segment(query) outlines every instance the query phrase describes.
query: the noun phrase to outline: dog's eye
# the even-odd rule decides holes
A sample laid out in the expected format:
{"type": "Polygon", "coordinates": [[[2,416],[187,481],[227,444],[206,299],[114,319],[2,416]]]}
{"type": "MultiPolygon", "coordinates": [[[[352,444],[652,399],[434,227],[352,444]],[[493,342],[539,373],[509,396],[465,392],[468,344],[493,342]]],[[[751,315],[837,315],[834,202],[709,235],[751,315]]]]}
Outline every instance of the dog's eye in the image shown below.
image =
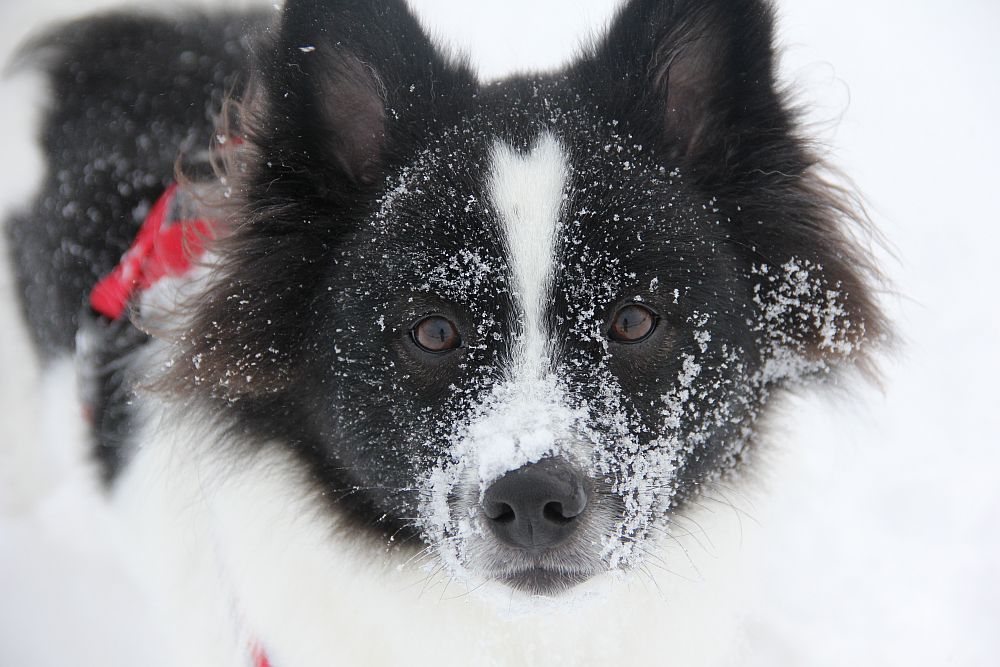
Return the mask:
{"type": "Polygon", "coordinates": [[[613,340],[620,343],[636,343],[648,337],[655,328],[657,323],[657,315],[652,311],[644,306],[637,304],[630,304],[618,310],[612,321],[609,336],[613,340]]]}
{"type": "Polygon", "coordinates": [[[411,334],[414,341],[421,349],[433,353],[441,353],[458,348],[461,344],[461,338],[457,328],[453,322],[439,315],[432,315],[422,319],[413,327],[411,334]]]}

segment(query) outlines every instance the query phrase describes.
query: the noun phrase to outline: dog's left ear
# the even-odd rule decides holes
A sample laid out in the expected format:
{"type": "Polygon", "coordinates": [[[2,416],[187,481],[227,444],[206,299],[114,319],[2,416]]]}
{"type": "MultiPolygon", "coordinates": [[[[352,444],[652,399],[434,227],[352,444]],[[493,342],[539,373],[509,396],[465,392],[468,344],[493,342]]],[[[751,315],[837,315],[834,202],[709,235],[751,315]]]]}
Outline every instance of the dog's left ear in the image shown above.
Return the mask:
{"type": "Polygon", "coordinates": [[[621,11],[592,55],[575,68],[584,86],[600,86],[593,92],[620,119],[629,119],[633,128],[640,128],[645,140],[661,146],[671,158],[690,164],[722,163],[733,157],[728,154],[739,150],[742,132],[758,137],[776,123],[779,136],[787,121],[775,89],[772,38],[772,15],[768,4],[760,0],[632,0],[621,11]]]}
{"type": "Polygon", "coordinates": [[[267,156],[273,165],[278,160],[291,171],[306,170],[362,187],[377,182],[390,160],[425,138],[430,124],[446,121],[471,89],[474,78],[464,65],[451,61],[436,49],[403,0],[286,0],[265,76],[260,79],[264,90],[263,108],[258,113],[268,124],[259,128],[255,144],[272,154],[267,156]]]}

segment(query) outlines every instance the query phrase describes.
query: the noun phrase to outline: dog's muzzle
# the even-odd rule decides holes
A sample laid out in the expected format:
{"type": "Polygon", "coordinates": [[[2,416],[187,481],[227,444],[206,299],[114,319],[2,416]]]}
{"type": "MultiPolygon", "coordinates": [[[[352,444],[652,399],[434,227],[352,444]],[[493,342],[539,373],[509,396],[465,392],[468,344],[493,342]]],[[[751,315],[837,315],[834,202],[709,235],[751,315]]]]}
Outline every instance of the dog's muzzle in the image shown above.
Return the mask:
{"type": "Polygon", "coordinates": [[[531,552],[537,552],[560,545],[576,532],[588,503],[588,494],[585,487],[585,478],[570,464],[562,458],[549,458],[520,468],[507,474],[492,484],[484,494],[482,505],[487,522],[495,536],[508,545],[531,552]]]}
{"type": "Polygon", "coordinates": [[[566,560],[578,560],[569,556],[579,547],[574,543],[587,514],[591,496],[591,482],[586,476],[564,458],[548,458],[508,473],[490,485],[483,495],[481,509],[484,522],[497,540],[517,556],[508,564],[512,567],[499,578],[513,587],[535,593],[553,592],[570,587],[588,578],[591,573],[568,568],[566,560]]]}

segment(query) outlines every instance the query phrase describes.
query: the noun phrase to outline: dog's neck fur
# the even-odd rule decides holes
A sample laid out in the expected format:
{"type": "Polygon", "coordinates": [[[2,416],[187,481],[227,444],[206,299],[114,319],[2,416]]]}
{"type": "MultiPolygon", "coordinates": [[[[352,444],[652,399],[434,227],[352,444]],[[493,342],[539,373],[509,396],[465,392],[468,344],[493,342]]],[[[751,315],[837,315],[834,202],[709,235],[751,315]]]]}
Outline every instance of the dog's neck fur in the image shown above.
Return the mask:
{"type": "MultiPolygon", "coordinates": [[[[386,548],[373,560],[371,543],[338,531],[317,494],[304,494],[308,473],[280,447],[263,448],[252,458],[236,465],[217,454],[227,446],[221,434],[175,412],[184,408],[150,400],[137,435],[137,454],[115,489],[114,498],[130,534],[140,537],[136,558],[160,596],[167,600],[167,619],[184,633],[179,645],[186,665],[250,665],[250,648],[256,638],[266,650],[274,667],[326,667],[331,664],[414,665],[542,664],[557,656],[568,664],[617,664],[624,650],[636,664],[661,664],[668,654],[671,664],[698,665],[721,664],[740,644],[736,613],[738,580],[726,554],[735,554],[735,530],[713,530],[713,555],[694,542],[666,551],[666,561],[621,578],[605,577],[587,585],[573,603],[554,604],[496,588],[467,589],[413,549],[386,548]]],[[[697,520],[718,523],[718,517],[704,516],[697,520]]]]}

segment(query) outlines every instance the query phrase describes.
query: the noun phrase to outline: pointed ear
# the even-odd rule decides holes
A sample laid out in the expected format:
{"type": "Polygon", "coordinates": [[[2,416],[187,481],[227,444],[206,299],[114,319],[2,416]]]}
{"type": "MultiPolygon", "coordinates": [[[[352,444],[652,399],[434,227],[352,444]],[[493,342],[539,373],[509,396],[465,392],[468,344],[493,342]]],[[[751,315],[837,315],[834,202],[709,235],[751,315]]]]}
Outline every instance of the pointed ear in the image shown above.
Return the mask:
{"type": "Polygon", "coordinates": [[[739,150],[739,138],[752,130],[757,137],[774,129],[787,130],[787,117],[775,88],[772,37],[773,21],[769,5],[761,0],[633,0],[622,9],[590,60],[582,64],[583,74],[605,83],[605,103],[611,102],[620,116],[630,119],[672,156],[687,162],[728,160],[732,151],[739,150]]]}
{"type": "Polygon", "coordinates": [[[355,184],[364,186],[378,180],[395,145],[405,141],[435,106],[446,107],[457,89],[470,87],[473,78],[465,67],[448,62],[434,47],[403,0],[287,0],[281,19],[274,48],[264,81],[265,107],[259,115],[263,121],[263,142],[278,150],[283,166],[294,167],[304,159],[309,169],[330,171],[355,184]]]}
{"type": "Polygon", "coordinates": [[[656,149],[664,163],[682,168],[691,181],[726,207],[734,235],[753,267],[749,276],[753,299],[770,352],[777,354],[792,350],[811,361],[845,359],[864,366],[869,345],[886,340],[890,333],[874,294],[882,280],[863,241],[869,238],[865,213],[849,193],[824,179],[822,164],[798,137],[793,116],[776,87],[772,11],[767,0],[630,0],[614,20],[605,38],[573,70],[577,87],[585,91],[610,120],[624,121],[637,142],[656,149]]]}

